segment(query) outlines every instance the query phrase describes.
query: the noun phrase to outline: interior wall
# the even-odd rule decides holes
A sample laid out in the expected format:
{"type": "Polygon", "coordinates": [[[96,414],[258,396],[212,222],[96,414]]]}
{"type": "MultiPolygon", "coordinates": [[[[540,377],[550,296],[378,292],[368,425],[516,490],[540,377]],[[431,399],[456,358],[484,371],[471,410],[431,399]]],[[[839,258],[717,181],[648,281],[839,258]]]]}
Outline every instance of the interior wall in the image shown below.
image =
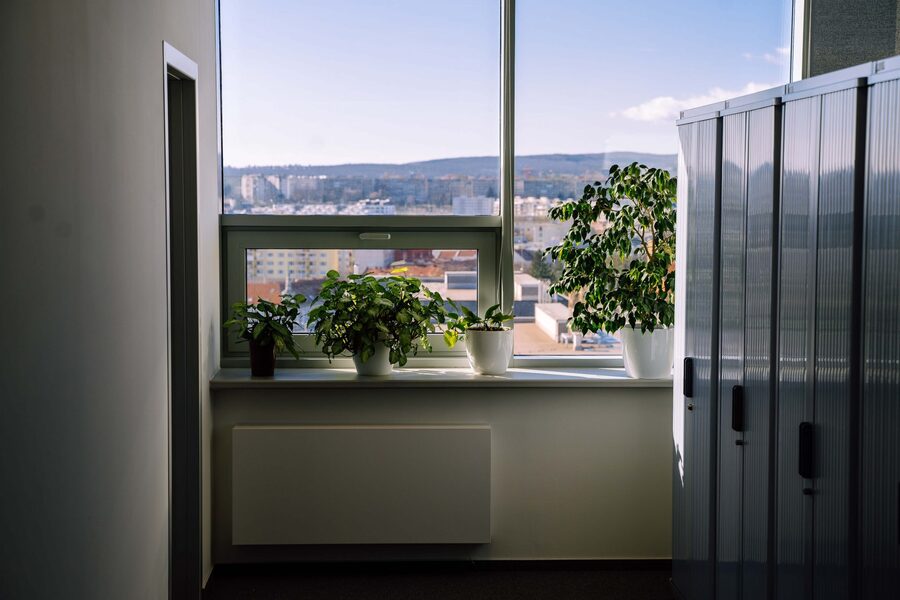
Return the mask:
{"type": "Polygon", "coordinates": [[[810,15],[809,70],[812,76],[900,54],[900,3],[896,0],[812,0],[809,6],[810,15]]]}
{"type": "Polygon", "coordinates": [[[163,39],[199,63],[199,174],[201,290],[202,381],[218,363],[218,276],[214,4],[211,0],[3,0],[0,4],[0,56],[5,91],[0,96],[3,216],[0,220],[0,287],[6,302],[0,366],[2,511],[0,518],[0,596],[5,599],[82,598],[94,600],[168,597],[168,469],[166,252],[163,39]]]}
{"type": "MultiPolygon", "coordinates": [[[[666,559],[671,556],[672,439],[672,388],[473,389],[419,389],[400,386],[388,389],[218,390],[214,391],[213,502],[214,562],[218,563],[279,561],[397,560],[666,559]],[[231,430],[237,424],[394,424],[487,424],[491,426],[491,544],[471,546],[365,546],[347,545],[303,546],[236,546],[231,544],[231,430]]],[[[328,456],[321,456],[323,470],[328,468],[328,456]]]]}

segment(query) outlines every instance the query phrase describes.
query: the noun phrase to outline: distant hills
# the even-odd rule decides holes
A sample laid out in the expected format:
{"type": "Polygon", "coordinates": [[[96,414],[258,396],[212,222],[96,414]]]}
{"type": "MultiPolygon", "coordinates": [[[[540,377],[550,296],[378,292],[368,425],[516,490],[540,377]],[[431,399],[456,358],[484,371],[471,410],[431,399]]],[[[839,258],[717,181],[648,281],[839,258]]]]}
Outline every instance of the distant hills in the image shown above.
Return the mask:
{"type": "MultiPolygon", "coordinates": [[[[278,175],[293,175],[342,177],[353,176],[376,177],[394,176],[398,177],[421,176],[432,178],[448,175],[462,175],[474,177],[496,176],[498,169],[498,157],[483,156],[440,159],[399,164],[365,163],[315,166],[311,165],[256,166],[244,167],[224,167],[224,175],[237,176],[247,174],[278,175]]],[[[532,176],[577,175],[600,172],[605,173],[612,164],[626,164],[636,161],[647,165],[666,169],[673,173],[677,171],[677,154],[656,154],[632,152],[609,152],[590,154],[551,154],[520,156],[516,158],[516,175],[520,176],[527,170],[532,176]]]]}

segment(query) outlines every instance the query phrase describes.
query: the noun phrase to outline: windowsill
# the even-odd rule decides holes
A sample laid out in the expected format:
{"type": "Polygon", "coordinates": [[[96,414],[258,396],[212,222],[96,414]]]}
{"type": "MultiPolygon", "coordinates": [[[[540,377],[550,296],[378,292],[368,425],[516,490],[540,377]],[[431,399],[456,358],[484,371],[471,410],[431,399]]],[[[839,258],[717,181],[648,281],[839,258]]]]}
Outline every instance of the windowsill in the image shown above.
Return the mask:
{"type": "Polygon", "coordinates": [[[357,375],[354,369],[330,368],[278,369],[274,377],[263,378],[251,377],[248,369],[225,368],[219,371],[209,382],[212,390],[246,389],[358,388],[385,388],[398,387],[431,388],[461,387],[476,388],[566,388],[599,387],[664,388],[672,386],[672,378],[654,380],[629,378],[623,369],[611,368],[512,368],[503,376],[476,375],[466,368],[405,368],[396,370],[390,377],[367,377],[357,375]]]}

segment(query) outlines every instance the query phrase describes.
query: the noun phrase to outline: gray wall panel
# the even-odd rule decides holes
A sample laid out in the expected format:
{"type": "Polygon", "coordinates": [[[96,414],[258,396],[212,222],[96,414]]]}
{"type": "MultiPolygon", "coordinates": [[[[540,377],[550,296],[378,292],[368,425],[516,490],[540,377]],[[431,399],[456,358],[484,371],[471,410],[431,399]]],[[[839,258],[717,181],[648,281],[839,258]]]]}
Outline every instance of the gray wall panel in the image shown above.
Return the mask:
{"type": "Polygon", "coordinates": [[[745,424],[743,454],[743,476],[742,599],[747,600],[766,599],[768,591],[768,572],[770,443],[772,410],[772,359],[774,247],[776,226],[776,141],[780,142],[779,132],[781,108],[774,106],[749,112],[748,118],[748,177],[747,192],[744,343],[744,402],[745,424]]]}
{"type": "Polygon", "coordinates": [[[872,86],[870,90],[866,195],[864,259],[865,263],[863,347],[863,393],[861,411],[862,435],[861,439],[860,598],[871,600],[886,598],[900,589],[900,524],[898,518],[900,495],[900,300],[900,165],[900,81],[894,80],[872,86]]]}
{"type": "Polygon", "coordinates": [[[895,0],[816,0],[809,3],[809,75],[813,76],[871,61],[900,54],[900,4],[895,0]]]}
{"type": "Polygon", "coordinates": [[[716,598],[739,598],[740,580],[742,513],[742,448],[735,443],[743,436],[732,429],[732,387],[743,384],[744,359],[745,239],[745,222],[747,202],[747,113],[739,113],[723,117],[720,276],[720,346],[718,444],[718,493],[716,555],[716,598]]]}
{"type": "Polygon", "coordinates": [[[855,320],[854,293],[854,220],[857,89],[851,89],[823,96],[817,236],[818,253],[817,272],[815,417],[816,431],[816,464],[814,523],[814,595],[816,599],[849,598],[849,576],[850,476],[854,393],[851,374],[854,362],[851,327],[855,320]]]}
{"type": "Polygon", "coordinates": [[[818,181],[818,132],[820,113],[820,99],[813,97],[787,103],[783,109],[781,216],[779,243],[778,324],[779,331],[777,399],[776,530],[776,598],[794,600],[808,595],[809,578],[806,567],[811,561],[811,503],[800,491],[808,483],[798,476],[798,424],[811,418],[813,396],[811,358],[814,354],[812,330],[815,316],[814,279],[815,252],[811,215],[815,212],[818,181]]]}

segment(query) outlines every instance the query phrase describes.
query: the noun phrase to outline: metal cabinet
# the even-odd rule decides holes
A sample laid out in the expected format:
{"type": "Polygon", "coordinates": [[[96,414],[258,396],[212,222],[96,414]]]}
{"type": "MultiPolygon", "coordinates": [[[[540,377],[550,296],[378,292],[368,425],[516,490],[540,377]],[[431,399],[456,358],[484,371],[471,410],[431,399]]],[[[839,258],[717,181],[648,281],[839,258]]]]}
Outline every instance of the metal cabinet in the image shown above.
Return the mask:
{"type": "Polygon", "coordinates": [[[780,98],[785,89],[777,88],[729,102],[723,114],[723,127],[719,345],[720,360],[719,389],[716,566],[716,597],[722,599],[766,599],[769,589],[769,532],[773,523],[769,503],[773,408],[773,366],[775,246],[778,197],[781,111],[780,98]]]}
{"type": "Polygon", "coordinates": [[[859,334],[855,325],[860,303],[860,274],[858,256],[862,195],[862,167],[864,163],[865,87],[867,67],[792,84],[784,100],[778,327],[779,331],[777,399],[775,586],[777,599],[850,599],[856,489],[857,401],[859,334]]]}
{"type": "Polygon", "coordinates": [[[860,573],[857,597],[863,600],[897,597],[900,589],[900,57],[879,64],[879,72],[869,79],[868,106],[868,129],[865,191],[863,261],[862,377],[860,403],[860,487],[859,550],[860,573]]]}
{"type": "Polygon", "coordinates": [[[679,181],[679,214],[685,233],[683,317],[686,324],[684,331],[684,397],[675,404],[679,409],[674,417],[673,530],[673,583],[685,598],[712,598],[714,582],[715,437],[718,354],[717,322],[718,302],[718,258],[721,133],[721,120],[714,106],[686,114],[679,125],[682,176],[679,181]]]}
{"type": "Polygon", "coordinates": [[[897,598],[900,593],[900,61],[899,57],[833,73],[682,114],[679,186],[679,293],[675,316],[683,329],[684,381],[676,383],[673,418],[674,464],[673,583],[688,600],[841,600],[897,598]]]}

